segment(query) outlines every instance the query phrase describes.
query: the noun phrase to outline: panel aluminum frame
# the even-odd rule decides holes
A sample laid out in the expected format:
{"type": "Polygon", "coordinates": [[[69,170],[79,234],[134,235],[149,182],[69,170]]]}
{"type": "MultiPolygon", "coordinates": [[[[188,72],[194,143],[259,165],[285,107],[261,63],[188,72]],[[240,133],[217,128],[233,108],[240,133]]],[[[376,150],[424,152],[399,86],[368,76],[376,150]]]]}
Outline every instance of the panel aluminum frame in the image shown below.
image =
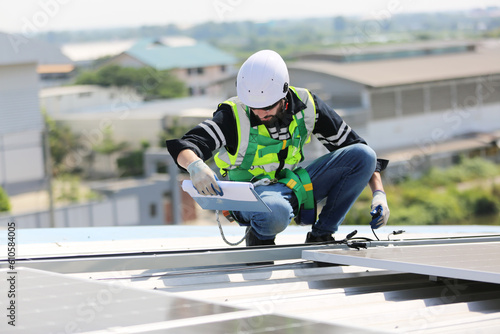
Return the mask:
{"type": "Polygon", "coordinates": [[[488,242],[486,243],[476,243],[418,246],[394,247],[379,247],[360,250],[305,250],[302,255],[303,259],[321,262],[368,267],[403,272],[420,274],[441,277],[453,278],[500,284],[500,261],[496,258],[500,251],[500,242],[488,242]]]}
{"type": "MultiPolygon", "coordinates": [[[[115,254],[92,254],[72,256],[54,256],[42,258],[20,258],[16,259],[17,266],[61,273],[97,272],[121,270],[160,269],[166,269],[243,264],[257,262],[297,259],[301,259],[302,251],[306,249],[320,249],[330,247],[323,245],[284,245],[282,246],[265,246],[223,249],[208,249],[189,251],[164,251],[143,253],[115,254]]],[[[0,268],[8,268],[9,264],[7,259],[0,261],[0,268]]]]}

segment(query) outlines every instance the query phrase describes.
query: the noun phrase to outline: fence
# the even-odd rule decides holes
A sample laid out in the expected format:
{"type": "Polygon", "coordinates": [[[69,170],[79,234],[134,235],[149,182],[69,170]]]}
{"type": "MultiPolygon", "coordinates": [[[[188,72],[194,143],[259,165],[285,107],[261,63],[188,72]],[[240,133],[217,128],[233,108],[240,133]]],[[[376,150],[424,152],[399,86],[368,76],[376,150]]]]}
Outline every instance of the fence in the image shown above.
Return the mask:
{"type": "Polygon", "coordinates": [[[0,226],[7,226],[7,222],[15,220],[17,228],[35,228],[58,227],[78,227],[101,226],[127,226],[140,224],[139,203],[137,196],[126,196],[128,197],[112,198],[103,201],[72,205],[54,209],[54,221],[52,226],[50,211],[40,211],[16,215],[8,214],[0,215],[0,226]]]}

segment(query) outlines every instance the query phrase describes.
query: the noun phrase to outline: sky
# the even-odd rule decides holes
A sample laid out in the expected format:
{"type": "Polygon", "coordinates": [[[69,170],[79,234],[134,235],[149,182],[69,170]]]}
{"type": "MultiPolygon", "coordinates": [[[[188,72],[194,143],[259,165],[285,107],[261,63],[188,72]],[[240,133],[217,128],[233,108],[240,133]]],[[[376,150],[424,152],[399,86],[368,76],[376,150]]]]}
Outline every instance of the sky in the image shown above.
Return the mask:
{"type": "Polygon", "coordinates": [[[48,31],[77,30],[123,27],[135,27],[145,25],[164,25],[168,24],[189,25],[210,21],[217,22],[248,20],[261,22],[278,19],[295,18],[333,17],[339,15],[357,15],[367,17],[387,19],[396,14],[408,12],[421,12],[483,8],[490,6],[500,6],[500,0],[339,0],[309,0],[305,1],[291,0],[126,0],[0,0],[0,31],[4,32],[29,34],[48,31]]]}

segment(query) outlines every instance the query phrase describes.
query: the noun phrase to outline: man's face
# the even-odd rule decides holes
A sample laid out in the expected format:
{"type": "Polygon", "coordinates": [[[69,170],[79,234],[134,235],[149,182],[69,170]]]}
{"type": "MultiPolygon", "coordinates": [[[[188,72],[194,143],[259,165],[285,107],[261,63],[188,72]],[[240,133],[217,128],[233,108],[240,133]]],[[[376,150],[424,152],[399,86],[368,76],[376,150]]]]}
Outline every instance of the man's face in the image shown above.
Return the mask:
{"type": "Polygon", "coordinates": [[[280,100],[274,104],[268,107],[262,108],[250,108],[250,109],[261,121],[264,125],[270,125],[274,124],[275,120],[277,119],[278,115],[283,109],[283,99],[280,100]]]}

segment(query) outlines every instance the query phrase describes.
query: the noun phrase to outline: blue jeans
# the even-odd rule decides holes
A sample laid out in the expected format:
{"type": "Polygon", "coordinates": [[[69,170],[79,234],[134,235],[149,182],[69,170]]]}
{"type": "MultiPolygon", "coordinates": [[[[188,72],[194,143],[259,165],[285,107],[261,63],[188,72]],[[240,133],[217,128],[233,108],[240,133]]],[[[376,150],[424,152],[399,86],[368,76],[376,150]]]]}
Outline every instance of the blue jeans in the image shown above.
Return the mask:
{"type": "MultiPolygon", "coordinates": [[[[319,235],[335,233],[347,213],[367,184],[376,169],[376,154],[369,146],[362,144],[354,144],[329,153],[317,159],[305,168],[308,172],[312,182],[315,200],[318,202],[326,198],[326,202],[316,222],[313,226],[313,230],[319,235]]],[[[263,212],[234,212],[237,221],[249,223],[253,228],[255,235],[262,240],[272,239],[289,225],[298,205],[297,200],[292,190],[285,185],[280,183],[264,186],[257,186],[255,190],[272,211],[271,213],[263,212]]]]}

